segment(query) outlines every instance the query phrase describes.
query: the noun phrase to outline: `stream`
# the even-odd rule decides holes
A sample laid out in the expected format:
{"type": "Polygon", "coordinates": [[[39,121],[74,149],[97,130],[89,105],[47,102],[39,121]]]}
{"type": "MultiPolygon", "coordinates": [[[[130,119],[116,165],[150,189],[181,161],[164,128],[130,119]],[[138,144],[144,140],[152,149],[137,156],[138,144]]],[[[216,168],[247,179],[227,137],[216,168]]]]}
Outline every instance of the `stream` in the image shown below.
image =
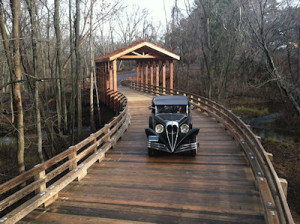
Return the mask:
{"type": "Polygon", "coordinates": [[[296,142],[299,137],[299,130],[291,130],[287,128],[281,128],[277,127],[274,125],[272,125],[272,122],[276,119],[283,115],[280,113],[274,113],[272,114],[271,114],[259,117],[250,118],[246,120],[246,123],[250,125],[252,130],[255,134],[259,136],[263,139],[267,138],[271,138],[277,141],[283,141],[296,142]]]}

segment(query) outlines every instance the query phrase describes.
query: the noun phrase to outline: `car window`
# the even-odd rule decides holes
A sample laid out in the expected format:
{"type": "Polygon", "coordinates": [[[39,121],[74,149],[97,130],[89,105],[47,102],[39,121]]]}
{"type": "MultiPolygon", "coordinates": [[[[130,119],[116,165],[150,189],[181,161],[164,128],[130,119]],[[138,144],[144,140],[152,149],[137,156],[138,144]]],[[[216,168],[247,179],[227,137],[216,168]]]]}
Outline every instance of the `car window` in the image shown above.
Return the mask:
{"type": "Polygon", "coordinates": [[[187,106],[185,105],[161,105],[157,106],[157,111],[158,115],[160,113],[177,113],[186,114],[187,112],[187,106]]]}

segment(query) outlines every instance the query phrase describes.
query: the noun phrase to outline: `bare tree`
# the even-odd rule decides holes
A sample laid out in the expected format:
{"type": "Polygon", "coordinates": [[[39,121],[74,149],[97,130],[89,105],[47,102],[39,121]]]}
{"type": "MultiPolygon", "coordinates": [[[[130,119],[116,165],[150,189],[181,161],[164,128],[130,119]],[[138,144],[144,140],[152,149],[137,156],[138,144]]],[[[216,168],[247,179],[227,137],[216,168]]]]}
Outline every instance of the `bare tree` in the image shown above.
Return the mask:
{"type": "Polygon", "coordinates": [[[273,53],[270,48],[276,43],[271,39],[271,30],[274,30],[276,28],[280,30],[281,28],[278,23],[278,15],[280,15],[276,1],[272,0],[253,0],[248,2],[242,2],[243,7],[248,13],[245,18],[247,22],[245,22],[251,31],[251,36],[263,52],[266,58],[267,64],[269,71],[270,78],[275,81],[277,86],[284,94],[289,100],[294,107],[298,114],[300,114],[300,107],[299,103],[300,97],[299,91],[294,91],[292,90],[298,88],[292,86],[296,83],[289,83],[286,77],[280,71],[279,66],[275,63],[274,56],[275,52],[278,51],[278,48],[273,48],[273,53]]]}
{"type": "Polygon", "coordinates": [[[25,146],[24,137],[24,131],[23,110],[21,92],[21,85],[19,81],[22,79],[21,62],[20,58],[19,31],[20,27],[19,26],[20,2],[18,0],[10,0],[13,19],[13,31],[12,29],[13,37],[13,55],[15,79],[16,81],[14,85],[14,102],[16,110],[17,119],[16,124],[18,135],[17,133],[18,139],[18,150],[17,154],[18,164],[18,169],[20,173],[25,172],[24,153],[24,144],[25,146]]]}
{"type": "Polygon", "coordinates": [[[64,85],[64,81],[61,60],[62,54],[61,39],[60,18],[59,12],[60,8],[60,2],[59,0],[55,0],[55,1],[54,24],[57,44],[56,42],[57,54],[56,60],[57,76],[57,92],[58,96],[56,100],[57,100],[58,119],[59,129],[60,129],[61,118],[63,115],[63,121],[64,125],[63,126],[64,132],[67,132],[68,127],[67,122],[67,110],[65,96],[64,85]]]}
{"type": "Polygon", "coordinates": [[[80,64],[80,20],[80,0],[76,0],[76,12],[75,31],[75,45],[76,65],[76,70],[77,90],[77,113],[78,135],[79,137],[82,131],[82,108],[81,89],[82,85],[80,64]]]}
{"type": "MultiPolygon", "coordinates": [[[[3,4],[2,0],[0,2],[0,28],[3,41],[3,43],[6,59],[10,76],[10,82],[13,82],[14,74],[13,64],[11,56],[11,52],[10,48],[9,43],[7,32],[4,19],[4,11],[3,4]]],[[[14,123],[14,109],[13,102],[14,90],[13,85],[10,86],[11,92],[10,90],[11,104],[11,109],[12,113],[11,122],[14,123]]]]}
{"type": "Polygon", "coordinates": [[[94,44],[92,26],[93,28],[93,12],[94,0],[91,0],[90,5],[90,11],[91,9],[90,16],[90,41],[89,39],[90,45],[90,122],[91,128],[94,132],[95,129],[94,114],[94,80],[95,68],[95,64],[94,59],[95,61],[94,52],[94,44]]]}
{"type": "MultiPolygon", "coordinates": [[[[31,25],[31,32],[32,50],[33,60],[32,58],[33,68],[33,76],[37,78],[37,60],[38,56],[37,51],[37,37],[38,39],[37,30],[36,9],[36,4],[35,0],[30,1],[26,0],[28,12],[29,12],[30,19],[31,25]]],[[[38,145],[37,143],[38,148],[38,152],[40,160],[40,163],[44,161],[42,149],[42,138],[41,117],[40,113],[39,86],[39,81],[36,80],[35,83],[34,90],[35,88],[34,94],[35,102],[36,122],[36,130],[38,141],[38,145]]]]}

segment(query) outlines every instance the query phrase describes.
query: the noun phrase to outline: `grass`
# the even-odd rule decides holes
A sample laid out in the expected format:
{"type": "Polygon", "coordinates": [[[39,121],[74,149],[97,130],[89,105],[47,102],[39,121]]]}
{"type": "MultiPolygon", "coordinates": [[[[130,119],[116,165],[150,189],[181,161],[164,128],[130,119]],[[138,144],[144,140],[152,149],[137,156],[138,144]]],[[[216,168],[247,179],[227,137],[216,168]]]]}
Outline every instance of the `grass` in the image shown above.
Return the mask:
{"type": "Polygon", "coordinates": [[[269,114],[269,109],[266,107],[259,107],[261,108],[253,107],[249,107],[242,105],[243,106],[239,106],[232,108],[233,113],[234,113],[239,116],[243,118],[243,119],[247,119],[253,117],[257,117],[264,116],[269,114]]]}

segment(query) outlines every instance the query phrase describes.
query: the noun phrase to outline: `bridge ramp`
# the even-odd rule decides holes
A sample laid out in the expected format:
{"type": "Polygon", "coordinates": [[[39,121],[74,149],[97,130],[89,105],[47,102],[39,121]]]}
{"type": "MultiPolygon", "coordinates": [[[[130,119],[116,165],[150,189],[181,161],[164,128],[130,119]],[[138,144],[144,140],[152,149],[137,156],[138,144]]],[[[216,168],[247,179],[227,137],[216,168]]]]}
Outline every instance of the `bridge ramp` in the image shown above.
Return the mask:
{"type": "Polygon", "coordinates": [[[24,218],[20,223],[110,223],[118,224],[129,223],[135,224],[140,223],[223,223],[264,223],[263,208],[250,170],[242,153],[220,124],[197,111],[193,111],[193,117],[194,127],[201,127],[197,138],[200,143],[200,148],[195,158],[185,155],[162,155],[158,157],[148,157],[146,147],[146,137],[144,131],[148,124],[148,117],[150,113],[148,107],[151,103],[152,96],[123,87],[119,89],[128,97],[130,110],[132,118],[131,125],[117,145],[106,154],[106,158],[103,162],[94,164],[88,171],[88,175],[79,182],[73,182],[60,193],[57,201],[46,209],[37,209],[24,218]]]}

